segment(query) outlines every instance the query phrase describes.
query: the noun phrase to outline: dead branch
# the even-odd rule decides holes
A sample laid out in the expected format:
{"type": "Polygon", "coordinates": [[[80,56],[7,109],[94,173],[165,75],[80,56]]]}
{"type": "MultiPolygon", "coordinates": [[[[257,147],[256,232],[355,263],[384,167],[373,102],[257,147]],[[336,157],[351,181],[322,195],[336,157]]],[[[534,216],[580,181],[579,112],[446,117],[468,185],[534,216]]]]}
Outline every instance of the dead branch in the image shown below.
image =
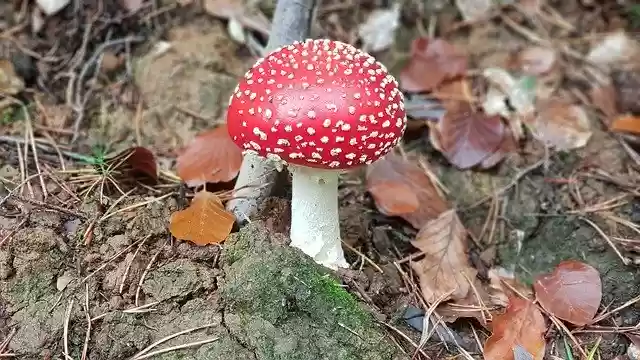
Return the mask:
{"type": "MultiPolygon", "coordinates": [[[[256,155],[246,154],[244,158],[234,189],[234,199],[227,202],[227,209],[235,214],[238,224],[244,224],[257,212],[259,203],[271,194],[275,188],[278,177],[278,173],[274,166],[256,155]]],[[[312,12],[315,5],[315,0],[278,0],[272,22],[271,34],[266,49],[269,52],[281,46],[305,39],[308,35],[311,24],[312,12]]]]}

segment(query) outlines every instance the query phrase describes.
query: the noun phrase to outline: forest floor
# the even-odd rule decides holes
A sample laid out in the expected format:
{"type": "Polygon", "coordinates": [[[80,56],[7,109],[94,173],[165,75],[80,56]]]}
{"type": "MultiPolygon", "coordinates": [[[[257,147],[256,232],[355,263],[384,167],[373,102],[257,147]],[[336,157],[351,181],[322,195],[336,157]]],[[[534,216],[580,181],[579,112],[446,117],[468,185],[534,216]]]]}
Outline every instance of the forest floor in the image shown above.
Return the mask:
{"type": "MultiPolygon", "coordinates": [[[[487,358],[487,337],[501,337],[532,352],[541,348],[547,359],[588,358],[590,349],[597,348],[593,359],[627,359],[628,348],[640,340],[640,270],[639,143],[633,135],[640,132],[640,70],[624,61],[640,58],[637,30],[640,22],[640,8],[607,2],[551,1],[530,14],[530,3],[492,8],[478,21],[462,21],[459,8],[447,3],[406,1],[398,12],[382,1],[323,2],[314,19],[312,36],[337,39],[369,48],[405,86],[435,95],[429,99],[408,93],[409,126],[400,153],[371,169],[346,173],[340,186],[341,225],[346,254],[353,270],[339,273],[344,287],[373,313],[390,342],[401,354],[418,359],[487,358]],[[481,79],[486,68],[513,70],[528,61],[529,73],[538,79],[537,97],[568,99],[587,121],[569,119],[567,107],[545,116],[558,120],[530,125],[539,135],[524,134],[510,149],[493,147],[474,167],[460,165],[483,150],[484,139],[465,139],[466,159],[452,157],[432,135],[450,136],[434,124],[433,106],[449,113],[460,97],[478,109],[488,97],[489,80],[481,79]],[[498,317],[514,288],[532,298],[545,320],[539,345],[520,330],[498,331],[498,317]],[[602,289],[575,298],[557,283],[553,294],[541,295],[540,275],[557,276],[565,259],[597,271],[602,289]],[[487,292],[491,305],[452,292],[440,297],[465,269],[473,269],[472,293],[487,292]],[[425,229],[442,223],[446,213],[466,229],[458,238],[433,240],[425,229]],[[451,94],[438,86],[462,75],[472,93],[451,94]],[[435,335],[424,334],[423,313],[436,309],[431,319],[444,319],[435,335]],[[424,49],[427,36],[442,39],[460,51],[424,49]],[[588,54],[612,34],[623,34],[611,41],[607,59],[588,54]],[[446,62],[458,61],[465,58],[464,70],[444,77],[446,62]],[[460,249],[429,250],[428,241],[460,245],[460,249]],[[600,77],[587,69],[597,61],[610,67],[600,77]],[[607,79],[613,81],[615,96],[594,92],[606,88],[607,79]],[[373,27],[363,27],[374,11],[382,11],[373,27]],[[594,313],[582,325],[575,319],[582,310],[594,313]],[[565,152],[554,149],[560,143],[572,145],[565,152]],[[480,169],[494,154],[498,159],[485,169],[480,169]],[[437,275],[427,267],[437,268],[450,275],[437,275]],[[561,309],[547,307],[550,296],[561,309]],[[430,263],[436,254],[442,255],[441,263],[430,263]]],[[[147,357],[171,359],[297,359],[259,352],[250,335],[243,338],[224,315],[225,301],[219,290],[233,281],[223,264],[225,243],[200,246],[173,238],[169,230],[171,214],[184,208],[194,192],[183,185],[176,165],[179,156],[199,134],[225,123],[226,105],[237,82],[253,63],[274,5],[262,2],[182,1],[141,1],[84,1],[46,19],[26,0],[0,4],[0,153],[0,357],[27,359],[142,359],[147,357]],[[115,172],[112,154],[124,154],[135,146],[150,150],[158,170],[153,184],[115,172]],[[237,12],[232,23],[246,26],[244,45],[229,22],[230,9],[237,12]],[[185,329],[182,335],[163,339],[185,329]]],[[[288,202],[285,195],[266,200],[258,217],[272,234],[288,234],[288,202]]],[[[500,320],[535,328],[534,313],[500,320]]],[[[232,190],[233,181],[209,182],[208,191],[232,190]]],[[[593,281],[579,285],[573,292],[597,287],[593,281]]],[[[513,103],[504,123],[513,124],[513,103]]],[[[233,175],[239,164],[223,164],[233,175]]]]}

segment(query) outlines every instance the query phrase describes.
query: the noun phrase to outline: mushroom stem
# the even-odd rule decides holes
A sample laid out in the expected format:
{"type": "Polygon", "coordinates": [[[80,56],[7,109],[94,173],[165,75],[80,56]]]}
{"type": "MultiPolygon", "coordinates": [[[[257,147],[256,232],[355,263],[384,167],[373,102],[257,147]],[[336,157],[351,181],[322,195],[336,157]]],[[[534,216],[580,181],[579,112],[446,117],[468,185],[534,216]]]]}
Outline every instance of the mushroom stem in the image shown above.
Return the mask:
{"type": "Polygon", "coordinates": [[[325,170],[289,164],[289,169],[293,177],[292,181],[291,230],[290,236],[291,240],[291,246],[298,248],[306,254],[310,256],[318,263],[334,270],[341,267],[346,269],[349,265],[344,258],[344,254],[341,244],[338,207],[338,186],[339,172],[335,170],[325,170]]]}

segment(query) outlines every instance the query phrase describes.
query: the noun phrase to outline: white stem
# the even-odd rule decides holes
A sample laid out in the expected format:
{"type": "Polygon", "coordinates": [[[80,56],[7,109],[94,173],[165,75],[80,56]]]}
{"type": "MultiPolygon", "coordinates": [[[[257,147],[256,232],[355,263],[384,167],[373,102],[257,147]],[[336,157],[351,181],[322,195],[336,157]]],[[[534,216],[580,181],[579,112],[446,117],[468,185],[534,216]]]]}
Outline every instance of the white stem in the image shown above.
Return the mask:
{"type": "Polygon", "coordinates": [[[335,270],[340,267],[345,268],[350,266],[345,260],[341,242],[338,208],[338,186],[339,172],[334,170],[324,170],[292,165],[288,167],[293,176],[292,184],[291,227],[291,246],[298,248],[311,257],[318,263],[335,270]]]}

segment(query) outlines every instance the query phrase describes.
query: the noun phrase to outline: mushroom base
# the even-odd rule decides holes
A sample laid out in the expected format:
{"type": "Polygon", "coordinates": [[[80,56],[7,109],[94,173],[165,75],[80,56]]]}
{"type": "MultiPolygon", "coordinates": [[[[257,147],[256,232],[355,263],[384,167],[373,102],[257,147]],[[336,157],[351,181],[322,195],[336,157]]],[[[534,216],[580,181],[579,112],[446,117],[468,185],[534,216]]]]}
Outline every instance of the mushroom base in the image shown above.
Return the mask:
{"type": "Polygon", "coordinates": [[[311,257],[318,263],[332,269],[350,267],[344,258],[344,254],[341,244],[338,207],[338,186],[339,172],[334,170],[324,170],[291,165],[289,169],[292,175],[291,234],[290,232],[291,246],[299,249],[311,257]]]}

